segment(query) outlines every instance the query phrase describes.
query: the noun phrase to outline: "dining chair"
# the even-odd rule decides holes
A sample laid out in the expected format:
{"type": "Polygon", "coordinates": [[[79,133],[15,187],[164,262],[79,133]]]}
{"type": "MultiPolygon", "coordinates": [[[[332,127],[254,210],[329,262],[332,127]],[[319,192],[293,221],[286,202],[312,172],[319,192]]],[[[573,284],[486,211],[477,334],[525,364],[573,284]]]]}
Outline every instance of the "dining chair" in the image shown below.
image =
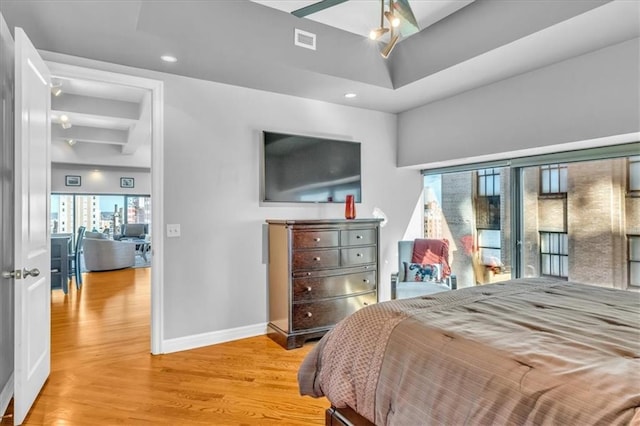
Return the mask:
{"type": "Polygon", "coordinates": [[[76,288],[79,290],[82,284],[81,261],[82,248],[84,239],[84,235],[86,231],[86,226],[80,226],[77,233],[76,238],[74,250],[69,254],[69,261],[70,265],[69,270],[69,276],[75,276],[76,288]]]}

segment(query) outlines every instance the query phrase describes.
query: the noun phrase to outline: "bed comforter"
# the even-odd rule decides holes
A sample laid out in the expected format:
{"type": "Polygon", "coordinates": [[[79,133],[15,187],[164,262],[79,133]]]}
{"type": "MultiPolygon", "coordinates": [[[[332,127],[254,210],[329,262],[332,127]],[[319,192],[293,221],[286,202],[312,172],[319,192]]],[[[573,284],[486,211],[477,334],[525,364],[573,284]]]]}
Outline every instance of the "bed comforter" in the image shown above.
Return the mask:
{"type": "Polygon", "coordinates": [[[325,396],[337,407],[348,406],[378,425],[640,425],[640,294],[543,278],[528,278],[414,298],[385,302],[362,309],[341,322],[318,342],[302,363],[298,375],[301,395],[325,396]]]}

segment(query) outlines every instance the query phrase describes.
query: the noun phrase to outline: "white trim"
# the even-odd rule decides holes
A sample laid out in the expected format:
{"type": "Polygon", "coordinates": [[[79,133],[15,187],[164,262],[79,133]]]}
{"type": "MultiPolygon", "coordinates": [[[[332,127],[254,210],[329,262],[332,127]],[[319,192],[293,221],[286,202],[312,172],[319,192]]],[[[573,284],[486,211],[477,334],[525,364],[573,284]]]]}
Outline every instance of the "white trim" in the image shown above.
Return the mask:
{"type": "Polygon", "coordinates": [[[14,374],[13,371],[7,382],[4,388],[0,393],[0,417],[5,413],[7,409],[11,399],[14,393],[14,374]]]}
{"type": "Polygon", "coordinates": [[[267,334],[267,323],[258,324],[211,332],[188,336],[165,340],[162,345],[164,349],[164,353],[168,353],[182,351],[242,339],[267,334]]]}
{"type": "Polygon", "coordinates": [[[152,354],[163,353],[164,307],[163,301],[164,287],[164,252],[163,248],[164,234],[163,230],[164,214],[164,180],[163,165],[164,141],[163,137],[164,121],[164,85],[162,81],[146,78],[49,61],[45,61],[50,70],[52,76],[60,76],[132,86],[150,90],[152,94],[152,115],[151,170],[152,185],[151,196],[153,201],[152,224],[152,234],[154,238],[152,247],[153,255],[153,263],[151,273],[151,339],[150,346],[152,354]]]}
{"type": "Polygon", "coordinates": [[[640,131],[624,134],[592,139],[581,141],[550,145],[511,151],[455,159],[436,162],[407,167],[405,168],[425,170],[492,161],[503,160],[562,152],[617,145],[640,141],[640,131]]]}

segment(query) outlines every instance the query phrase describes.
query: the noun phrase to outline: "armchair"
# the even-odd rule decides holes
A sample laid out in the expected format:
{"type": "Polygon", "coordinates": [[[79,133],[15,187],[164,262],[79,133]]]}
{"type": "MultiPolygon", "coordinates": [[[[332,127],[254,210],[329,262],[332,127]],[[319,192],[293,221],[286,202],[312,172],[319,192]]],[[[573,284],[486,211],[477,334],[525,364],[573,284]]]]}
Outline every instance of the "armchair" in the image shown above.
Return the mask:
{"type": "Polygon", "coordinates": [[[115,239],[119,240],[126,239],[144,239],[147,234],[149,233],[148,230],[149,225],[140,223],[129,223],[121,225],[121,230],[120,234],[115,239]]]}
{"type": "Polygon", "coordinates": [[[455,275],[451,274],[449,263],[449,242],[445,239],[418,239],[411,241],[398,241],[398,272],[391,274],[391,299],[399,299],[420,296],[455,289],[456,285],[455,275]]]}

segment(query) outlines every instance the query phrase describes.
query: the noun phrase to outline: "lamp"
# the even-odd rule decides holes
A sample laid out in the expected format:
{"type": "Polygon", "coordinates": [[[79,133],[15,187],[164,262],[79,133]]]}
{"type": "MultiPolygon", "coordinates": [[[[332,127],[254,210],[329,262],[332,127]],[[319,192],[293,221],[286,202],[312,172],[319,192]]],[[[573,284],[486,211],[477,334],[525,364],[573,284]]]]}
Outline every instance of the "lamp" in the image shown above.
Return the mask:
{"type": "Polygon", "coordinates": [[[62,94],[62,83],[58,81],[53,81],[53,79],[50,87],[52,95],[57,97],[58,96],[61,94],[62,94]]]}
{"type": "Polygon", "coordinates": [[[391,31],[391,39],[383,49],[381,52],[382,57],[386,59],[389,55],[397,43],[399,36],[398,34],[393,34],[393,28],[391,31]]]}
{"type": "Polygon", "coordinates": [[[388,0],[388,10],[385,11],[385,0],[381,0],[380,23],[380,27],[371,31],[369,37],[373,40],[377,40],[389,31],[389,41],[384,47],[381,52],[382,57],[386,59],[389,55],[399,40],[400,33],[393,30],[400,26],[400,17],[402,14],[399,16],[394,13],[395,10],[400,10],[395,3],[395,0],[388,0]],[[389,23],[390,28],[386,28],[384,24],[385,17],[389,23]]]}
{"type": "Polygon", "coordinates": [[[67,129],[71,128],[72,126],[71,121],[70,123],[69,118],[66,114],[62,114],[59,119],[61,127],[66,130],[67,129]]]}
{"type": "Polygon", "coordinates": [[[378,28],[371,31],[369,35],[370,39],[375,40],[379,39],[379,38],[387,32],[390,30],[388,28],[380,27],[382,28],[378,28]]]}
{"type": "Polygon", "coordinates": [[[387,19],[388,20],[392,27],[397,28],[400,24],[400,19],[396,16],[390,11],[386,11],[385,10],[384,15],[387,19]]]}
{"type": "Polygon", "coordinates": [[[369,35],[370,39],[375,40],[379,39],[384,34],[390,30],[384,27],[384,13],[385,15],[384,6],[384,0],[381,0],[381,10],[380,23],[380,27],[371,31],[369,35]]]}

